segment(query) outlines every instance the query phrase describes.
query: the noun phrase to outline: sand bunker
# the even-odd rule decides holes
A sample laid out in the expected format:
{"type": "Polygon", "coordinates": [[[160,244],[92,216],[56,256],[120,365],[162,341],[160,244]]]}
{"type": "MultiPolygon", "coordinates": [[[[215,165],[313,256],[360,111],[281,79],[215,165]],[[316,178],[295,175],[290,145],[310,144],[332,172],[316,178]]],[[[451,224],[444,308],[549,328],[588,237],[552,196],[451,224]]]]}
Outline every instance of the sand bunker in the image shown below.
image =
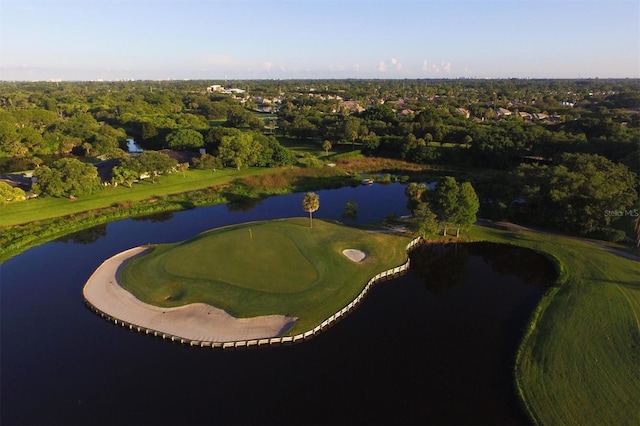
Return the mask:
{"type": "Polygon", "coordinates": [[[246,318],[235,318],[222,310],[203,303],[198,303],[172,308],[158,307],[144,303],[119,285],[116,278],[118,269],[128,259],[144,252],[147,248],[137,247],[115,255],[106,261],[94,272],[85,285],[83,292],[85,299],[97,309],[117,319],[141,327],[186,339],[204,342],[225,342],[277,337],[292,327],[297,318],[274,315],[246,318]]]}
{"type": "Polygon", "coordinates": [[[354,249],[346,249],[342,251],[343,256],[344,255],[352,261],[356,263],[360,263],[361,262],[367,257],[366,253],[360,250],[354,249]]]}

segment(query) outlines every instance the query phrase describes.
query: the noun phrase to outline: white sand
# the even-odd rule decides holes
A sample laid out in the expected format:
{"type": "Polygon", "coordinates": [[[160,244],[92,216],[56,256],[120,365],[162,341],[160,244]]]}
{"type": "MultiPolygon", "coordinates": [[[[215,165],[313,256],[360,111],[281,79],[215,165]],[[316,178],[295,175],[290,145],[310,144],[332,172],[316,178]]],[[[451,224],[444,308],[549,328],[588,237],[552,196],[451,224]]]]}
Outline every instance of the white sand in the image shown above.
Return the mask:
{"type": "Polygon", "coordinates": [[[367,257],[366,253],[360,250],[354,249],[346,249],[342,251],[343,256],[344,255],[352,261],[356,263],[360,263],[361,262],[367,257]]]}
{"type": "Polygon", "coordinates": [[[92,275],[84,286],[83,293],[86,300],[97,309],[113,317],[125,322],[185,339],[206,342],[225,342],[276,337],[289,329],[297,319],[280,315],[273,315],[250,318],[235,318],[222,310],[207,304],[199,303],[172,308],[163,308],[144,303],[119,285],[116,278],[118,269],[128,259],[144,252],[146,247],[137,247],[116,255],[105,261],[92,275]]]}

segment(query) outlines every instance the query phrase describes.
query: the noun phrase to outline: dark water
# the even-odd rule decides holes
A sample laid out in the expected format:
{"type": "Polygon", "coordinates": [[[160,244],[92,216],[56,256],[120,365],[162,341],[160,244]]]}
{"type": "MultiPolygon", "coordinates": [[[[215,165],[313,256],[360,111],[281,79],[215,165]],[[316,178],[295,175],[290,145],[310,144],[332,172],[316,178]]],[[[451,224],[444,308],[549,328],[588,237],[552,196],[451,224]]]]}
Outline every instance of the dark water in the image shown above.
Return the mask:
{"type": "MultiPolygon", "coordinates": [[[[335,423],[510,424],[527,422],[513,393],[510,372],[520,328],[551,277],[533,278],[532,265],[528,252],[481,245],[427,248],[412,254],[414,267],[408,275],[377,285],[357,309],[331,329],[308,342],[291,346],[227,352],[191,348],[148,337],[114,326],[89,311],[82,302],[81,290],[88,277],[103,260],[125,249],[145,243],[178,241],[213,227],[252,220],[303,215],[300,193],[265,200],[249,212],[232,212],[225,206],[214,206],[140,220],[126,220],[99,227],[30,250],[0,265],[1,365],[1,424],[230,424],[335,423]],[[434,251],[446,251],[446,257],[436,257],[434,251]],[[445,270],[450,271],[451,281],[447,283],[445,270]]],[[[314,217],[339,219],[346,200],[353,199],[359,204],[359,222],[374,222],[390,214],[406,215],[403,186],[397,184],[319,191],[321,206],[314,217]]]]}

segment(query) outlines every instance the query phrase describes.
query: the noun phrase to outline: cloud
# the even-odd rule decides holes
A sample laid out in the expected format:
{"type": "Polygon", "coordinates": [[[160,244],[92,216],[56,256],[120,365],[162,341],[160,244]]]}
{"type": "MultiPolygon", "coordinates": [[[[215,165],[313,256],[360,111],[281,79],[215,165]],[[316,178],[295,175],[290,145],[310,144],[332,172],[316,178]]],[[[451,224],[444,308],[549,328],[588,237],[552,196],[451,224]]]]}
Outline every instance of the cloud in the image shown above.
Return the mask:
{"type": "Polygon", "coordinates": [[[441,61],[440,64],[433,63],[429,63],[426,59],[424,59],[421,66],[421,70],[426,73],[441,73],[439,72],[449,73],[451,72],[452,64],[453,63],[449,62],[441,61]]]}
{"type": "Polygon", "coordinates": [[[219,66],[235,66],[240,64],[240,62],[232,57],[227,55],[211,55],[206,57],[206,62],[209,64],[219,66]]]}
{"type": "Polygon", "coordinates": [[[378,65],[377,70],[380,72],[386,72],[386,65],[384,61],[380,61],[378,65]]]}
{"type": "Polygon", "coordinates": [[[390,60],[391,63],[394,67],[396,71],[401,71],[402,69],[402,65],[396,58],[392,57],[390,60]]]}

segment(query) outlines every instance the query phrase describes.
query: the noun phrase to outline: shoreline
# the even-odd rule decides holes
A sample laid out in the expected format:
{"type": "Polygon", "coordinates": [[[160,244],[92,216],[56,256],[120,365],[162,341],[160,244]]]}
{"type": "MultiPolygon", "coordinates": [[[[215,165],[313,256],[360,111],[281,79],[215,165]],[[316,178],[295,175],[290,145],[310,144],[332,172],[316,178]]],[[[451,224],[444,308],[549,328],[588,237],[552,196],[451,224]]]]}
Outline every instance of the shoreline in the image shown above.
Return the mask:
{"type": "MultiPolygon", "coordinates": [[[[250,318],[235,318],[219,308],[203,303],[196,303],[179,307],[165,308],[147,304],[141,301],[117,283],[117,271],[130,258],[143,254],[149,248],[140,246],[119,253],[104,261],[92,274],[83,288],[84,301],[92,310],[107,320],[132,330],[193,346],[220,348],[224,349],[268,345],[279,345],[303,341],[312,337],[343,317],[359,304],[374,284],[404,273],[408,270],[410,263],[408,256],[403,264],[379,273],[370,279],[361,292],[353,301],[312,329],[295,335],[283,336],[294,324],[297,318],[275,315],[262,316],[250,318]]],[[[404,247],[407,253],[423,241],[418,236],[404,247]]]]}
{"type": "Polygon", "coordinates": [[[96,311],[139,331],[144,331],[188,341],[216,343],[234,341],[271,338],[279,336],[291,328],[297,319],[280,315],[272,315],[249,318],[235,318],[223,310],[204,303],[197,303],[171,308],[154,306],[141,301],[117,282],[117,271],[131,258],[144,254],[149,249],[141,246],[119,253],[104,261],[94,272],[83,287],[83,298],[96,311]]]}

